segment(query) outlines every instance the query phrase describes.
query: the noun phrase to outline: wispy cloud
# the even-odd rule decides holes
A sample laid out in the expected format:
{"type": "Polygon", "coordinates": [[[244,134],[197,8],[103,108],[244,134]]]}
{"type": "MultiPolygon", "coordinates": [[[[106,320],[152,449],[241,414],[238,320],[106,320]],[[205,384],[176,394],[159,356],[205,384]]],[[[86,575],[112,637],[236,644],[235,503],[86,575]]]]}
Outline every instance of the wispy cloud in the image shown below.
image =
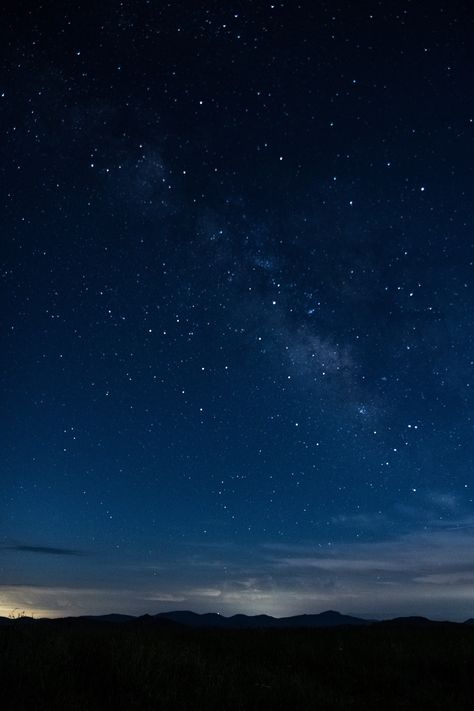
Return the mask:
{"type": "Polygon", "coordinates": [[[295,546],[274,544],[266,544],[267,550],[272,551],[271,561],[276,567],[300,568],[343,569],[348,571],[363,570],[399,570],[409,574],[411,571],[449,569],[474,569],[474,535],[463,530],[472,523],[460,522],[456,525],[451,521],[449,526],[440,530],[435,529],[418,531],[394,538],[370,542],[352,542],[336,544],[326,548],[312,545],[295,546]]]}
{"type": "Polygon", "coordinates": [[[156,593],[149,596],[145,598],[151,602],[179,603],[184,602],[186,598],[182,595],[169,593],[156,593]]]}
{"type": "MultiPolygon", "coordinates": [[[[320,611],[331,608],[347,613],[373,617],[384,617],[405,614],[422,614],[436,618],[464,619],[472,615],[472,601],[474,597],[474,538],[473,521],[468,518],[450,519],[442,529],[436,526],[401,535],[369,541],[352,541],[325,546],[314,541],[295,545],[270,542],[254,546],[251,561],[239,547],[219,548],[202,547],[202,565],[191,565],[189,561],[195,559],[197,543],[190,549],[185,546],[172,565],[155,577],[147,567],[143,576],[125,567],[103,574],[102,587],[91,589],[85,580],[69,587],[62,585],[14,584],[14,576],[10,575],[11,584],[0,585],[0,614],[7,614],[14,608],[29,610],[39,615],[92,614],[119,612],[138,614],[164,611],[177,606],[202,612],[216,611],[223,614],[244,613],[268,613],[278,616],[320,611]],[[182,575],[183,566],[190,574],[182,575]]],[[[40,547],[22,545],[26,549],[40,547]]]]}
{"type": "Polygon", "coordinates": [[[68,556],[81,556],[86,555],[82,550],[48,546],[42,546],[19,544],[14,545],[6,545],[1,547],[1,550],[43,555],[68,556]]]}

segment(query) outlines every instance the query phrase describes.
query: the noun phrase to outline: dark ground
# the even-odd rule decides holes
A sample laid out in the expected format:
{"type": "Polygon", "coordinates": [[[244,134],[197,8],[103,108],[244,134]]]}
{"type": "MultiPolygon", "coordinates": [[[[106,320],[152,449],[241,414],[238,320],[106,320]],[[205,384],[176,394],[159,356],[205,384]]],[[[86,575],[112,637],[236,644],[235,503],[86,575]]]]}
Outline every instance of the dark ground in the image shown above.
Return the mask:
{"type": "Polygon", "coordinates": [[[375,625],[370,627],[309,630],[196,630],[156,624],[63,621],[59,623],[16,624],[0,628],[0,705],[3,711],[72,711],[197,710],[207,711],[279,709],[283,711],[341,709],[373,710],[414,709],[460,710],[473,708],[474,682],[474,627],[466,625],[375,625]]]}

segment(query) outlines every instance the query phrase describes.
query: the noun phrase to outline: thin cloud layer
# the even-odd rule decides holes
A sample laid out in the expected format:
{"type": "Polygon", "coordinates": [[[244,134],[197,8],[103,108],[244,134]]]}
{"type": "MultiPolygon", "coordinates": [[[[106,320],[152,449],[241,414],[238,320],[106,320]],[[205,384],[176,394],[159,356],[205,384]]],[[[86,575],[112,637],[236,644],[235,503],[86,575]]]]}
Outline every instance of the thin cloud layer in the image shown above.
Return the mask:
{"type": "Polygon", "coordinates": [[[190,608],[200,612],[214,611],[229,615],[235,612],[272,614],[278,616],[335,608],[342,612],[370,617],[387,617],[405,614],[422,614],[434,617],[462,620],[472,615],[472,600],[474,596],[474,533],[461,527],[457,530],[440,530],[416,532],[387,540],[340,544],[327,547],[305,544],[299,546],[268,542],[256,550],[251,564],[243,561],[239,548],[232,549],[212,565],[207,547],[201,563],[195,551],[183,549],[181,560],[155,567],[158,574],[150,578],[150,565],[131,571],[126,565],[113,571],[114,583],[107,584],[107,569],[102,585],[94,588],[88,586],[20,585],[11,584],[0,587],[1,614],[8,614],[15,606],[29,610],[38,615],[57,616],[92,613],[123,612],[134,614],[154,613],[175,608],[190,608]],[[193,567],[194,586],[182,577],[182,569],[193,567]]]}
{"type": "Polygon", "coordinates": [[[34,554],[44,555],[67,556],[81,556],[85,555],[84,552],[77,549],[73,549],[58,547],[17,544],[15,545],[9,545],[3,546],[2,550],[34,554]]]}

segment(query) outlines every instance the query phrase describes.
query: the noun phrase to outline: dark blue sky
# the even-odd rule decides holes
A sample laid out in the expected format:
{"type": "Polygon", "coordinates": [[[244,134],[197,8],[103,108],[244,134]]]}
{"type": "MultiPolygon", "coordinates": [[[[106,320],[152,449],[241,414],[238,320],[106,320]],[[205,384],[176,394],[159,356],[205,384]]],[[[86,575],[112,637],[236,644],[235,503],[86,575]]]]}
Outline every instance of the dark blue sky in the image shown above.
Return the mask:
{"type": "Polygon", "coordinates": [[[3,65],[0,90],[2,225],[2,489],[0,501],[0,615],[18,607],[37,614],[59,615],[95,612],[153,612],[174,608],[283,615],[331,608],[364,615],[424,614],[455,619],[471,616],[474,588],[473,437],[474,365],[473,320],[473,14],[469,2],[407,2],[324,3],[304,2],[109,2],[71,7],[58,2],[16,3],[1,30],[3,65]]]}

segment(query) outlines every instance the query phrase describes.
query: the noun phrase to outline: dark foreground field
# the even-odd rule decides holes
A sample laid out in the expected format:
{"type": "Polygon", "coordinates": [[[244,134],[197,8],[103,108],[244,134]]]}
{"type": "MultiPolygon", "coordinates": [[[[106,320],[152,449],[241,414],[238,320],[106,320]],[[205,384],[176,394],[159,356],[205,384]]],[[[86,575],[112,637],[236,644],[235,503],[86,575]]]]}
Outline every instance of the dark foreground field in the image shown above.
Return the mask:
{"type": "Polygon", "coordinates": [[[86,711],[183,710],[223,711],[280,709],[285,710],[366,709],[381,711],[389,709],[438,709],[443,711],[473,708],[474,676],[474,626],[382,626],[312,630],[193,630],[134,623],[128,624],[62,622],[14,625],[0,629],[0,706],[3,710],[86,711]]]}

